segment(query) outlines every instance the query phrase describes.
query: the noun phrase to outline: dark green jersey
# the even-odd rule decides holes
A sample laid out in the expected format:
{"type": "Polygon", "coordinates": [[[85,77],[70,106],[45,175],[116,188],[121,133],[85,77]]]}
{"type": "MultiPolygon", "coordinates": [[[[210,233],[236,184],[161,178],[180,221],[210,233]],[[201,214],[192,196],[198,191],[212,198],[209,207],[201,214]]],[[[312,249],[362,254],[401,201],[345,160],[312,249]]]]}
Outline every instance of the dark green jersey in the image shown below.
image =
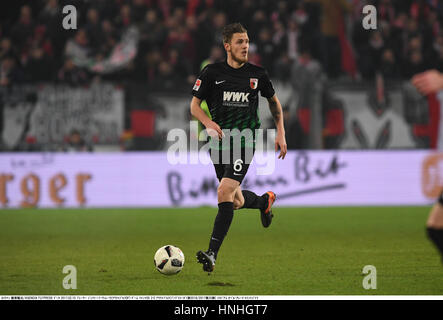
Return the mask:
{"type": "Polygon", "coordinates": [[[265,69],[249,63],[245,63],[241,68],[235,69],[228,65],[226,61],[207,65],[201,72],[192,90],[192,94],[196,97],[207,102],[209,111],[213,121],[217,123],[222,129],[237,129],[241,131],[245,129],[251,129],[253,134],[255,129],[260,128],[260,120],[258,114],[259,91],[264,98],[270,98],[276,93],[265,69]]]}

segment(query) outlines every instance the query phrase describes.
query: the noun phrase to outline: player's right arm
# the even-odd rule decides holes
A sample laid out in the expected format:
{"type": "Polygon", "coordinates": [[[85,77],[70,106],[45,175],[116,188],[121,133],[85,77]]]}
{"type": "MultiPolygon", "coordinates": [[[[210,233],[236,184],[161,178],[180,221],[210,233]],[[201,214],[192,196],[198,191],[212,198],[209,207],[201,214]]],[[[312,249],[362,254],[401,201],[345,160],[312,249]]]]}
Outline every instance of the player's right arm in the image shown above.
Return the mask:
{"type": "Polygon", "coordinates": [[[443,89],[443,74],[435,70],[429,70],[422,73],[415,75],[412,79],[412,84],[416,87],[418,91],[425,95],[431,94],[443,89]]]}
{"type": "Polygon", "coordinates": [[[203,110],[200,105],[202,101],[202,100],[194,96],[191,101],[190,106],[190,111],[192,115],[204,125],[207,131],[210,136],[216,136],[220,139],[224,136],[223,132],[218,124],[210,119],[203,110]]]}

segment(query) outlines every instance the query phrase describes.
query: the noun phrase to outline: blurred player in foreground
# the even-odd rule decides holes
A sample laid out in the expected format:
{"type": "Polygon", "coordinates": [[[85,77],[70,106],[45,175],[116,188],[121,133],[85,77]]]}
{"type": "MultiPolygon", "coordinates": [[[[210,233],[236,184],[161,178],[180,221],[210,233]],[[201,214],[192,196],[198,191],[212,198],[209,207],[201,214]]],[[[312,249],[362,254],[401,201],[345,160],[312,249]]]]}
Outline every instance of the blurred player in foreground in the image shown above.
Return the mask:
{"type": "MultiPolygon", "coordinates": [[[[426,224],[428,237],[432,240],[440,252],[443,259],[443,191],[439,196],[438,200],[432,208],[426,224]]],[[[443,74],[435,70],[431,70],[415,75],[412,79],[413,85],[424,95],[428,95],[443,90],[443,74]]],[[[443,124],[439,124],[441,129],[443,124]]]]}
{"type": "Polygon", "coordinates": [[[240,185],[246,175],[255,150],[255,130],[260,127],[260,121],[258,115],[258,92],[267,99],[277,130],[275,145],[276,152],[280,148],[279,158],[284,159],[287,149],[282,112],[282,108],[267,73],[264,68],[248,63],[249,38],[246,30],[239,22],[225,26],[223,33],[223,42],[227,57],[226,61],[207,65],[201,72],[192,90],[193,97],[190,104],[191,114],[203,124],[211,138],[211,156],[219,182],[218,191],[218,213],[215,220],[208,251],[197,251],[198,262],[203,264],[203,270],[210,273],[214,270],[216,258],[221,245],[230,227],[235,209],[246,208],[260,209],[262,225],[266,228],[271,224],[273,215],[271,208],[277,196],[271,191],[259,196],[251,191],[241,190],[240,185]],[[208,117],[201,107],[202,100],[206,100],[212,119],[208,117]],[[233,137],[236,128],[240,133],[240,141],[233,137]],[[248,136],[241,137],[245,130],[252,133],[248,136]],[[219,161],[215,161],[213,156],[217,156],[219,161]],[[224,131],[230,134],[225,135],[224,131]]]}

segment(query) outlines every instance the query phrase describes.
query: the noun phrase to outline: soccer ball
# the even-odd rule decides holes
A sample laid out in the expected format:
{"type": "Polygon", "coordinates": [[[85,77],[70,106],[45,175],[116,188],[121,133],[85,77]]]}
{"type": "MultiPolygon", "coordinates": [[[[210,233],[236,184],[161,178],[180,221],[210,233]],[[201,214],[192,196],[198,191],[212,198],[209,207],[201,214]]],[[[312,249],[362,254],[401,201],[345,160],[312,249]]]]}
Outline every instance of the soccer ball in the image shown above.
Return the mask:
{"type": "Polygon", "coordinates": [[[183,252],[177,247],[172,245],[167,245],[158,249],[154,257],[154,263],[157,270],[161,273],[167,275],[173,275],[179,273],[182,269],[184,265],[185,259],[183,252]]]}

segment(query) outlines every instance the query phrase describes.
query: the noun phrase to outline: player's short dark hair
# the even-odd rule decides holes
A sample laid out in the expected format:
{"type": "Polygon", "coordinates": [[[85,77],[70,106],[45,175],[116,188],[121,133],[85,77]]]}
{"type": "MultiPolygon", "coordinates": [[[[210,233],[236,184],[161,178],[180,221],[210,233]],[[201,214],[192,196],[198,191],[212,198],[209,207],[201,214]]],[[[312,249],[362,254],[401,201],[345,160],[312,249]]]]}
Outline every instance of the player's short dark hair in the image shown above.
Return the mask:
{"type": "Polygon", "coordinates": [[[234,33],[247,33],[247,31],[245,27],[242,24],[238,23],[231,23],[233,24],[226,25],[223,29],[222,33],[223,39],[223,43],[229,43],[231,40],[234,33]]]}

